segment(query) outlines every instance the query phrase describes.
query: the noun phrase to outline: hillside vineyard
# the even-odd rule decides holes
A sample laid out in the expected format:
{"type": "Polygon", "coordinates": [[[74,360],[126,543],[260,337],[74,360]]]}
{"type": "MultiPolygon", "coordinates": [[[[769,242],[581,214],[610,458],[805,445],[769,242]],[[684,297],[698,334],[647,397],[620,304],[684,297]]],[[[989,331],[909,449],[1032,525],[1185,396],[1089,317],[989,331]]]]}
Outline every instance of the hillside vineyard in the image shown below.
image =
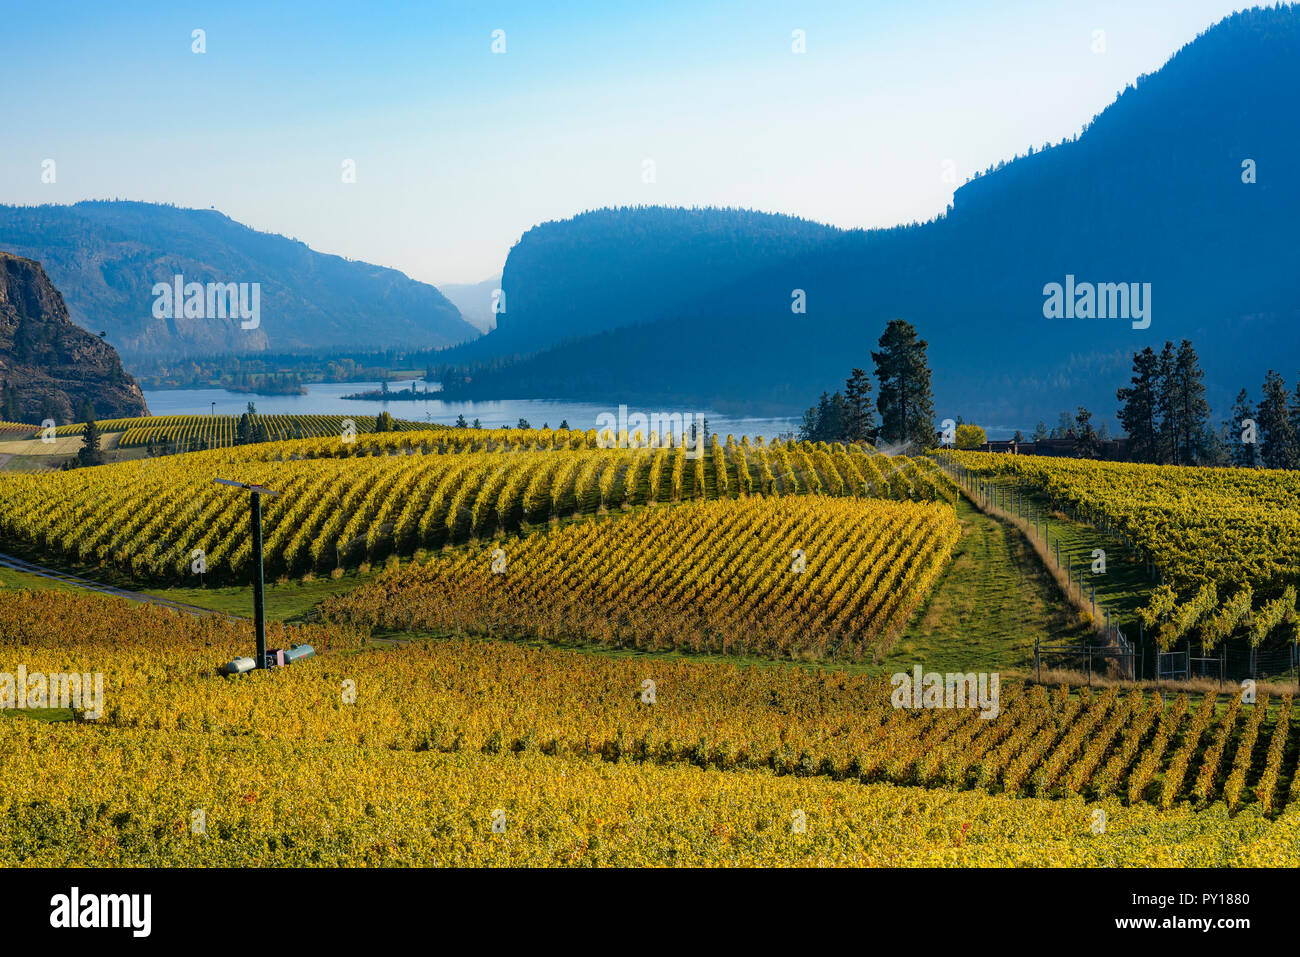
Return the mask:
{"type": "Polygon", "coordinates": [[[947,505],[804,497],[795,500],[752,497],[646,510],[604,522],[576,524],[490,549],[482,547],[398,571],[324,606],[323,615],[354,625],[424,631],[456,631],[665,650],[792,657],[860,659],[865,653],[883,655],[945,565],[960,534],[954,510],[947,505]]]}
{"type": "Polygon", "coordinates": [[[382,433],[346,443],[337,439],[268,443],[125,463],[52,475],[0,476],[0,535],[78,562],[116,568],[147,579],[193,581],[195,552],[203,553],[205,573],[220,579],[246,575],[251,552],[245,500],[212,483],[216,477],[258,483],[282,493],[266,506],[264,552],[269,574],[302,574],[435,549],[557,520],[647,505],[758,496],[815,495],[951,501],[956,491],[929,459],[883,458],[867,448],[789,443],[714,442],[702,457],[690,457],[685,447],[594,450],[595,434],[512,434],[504,441],[474,430],[446,430],[434,433],[382,433]]]}

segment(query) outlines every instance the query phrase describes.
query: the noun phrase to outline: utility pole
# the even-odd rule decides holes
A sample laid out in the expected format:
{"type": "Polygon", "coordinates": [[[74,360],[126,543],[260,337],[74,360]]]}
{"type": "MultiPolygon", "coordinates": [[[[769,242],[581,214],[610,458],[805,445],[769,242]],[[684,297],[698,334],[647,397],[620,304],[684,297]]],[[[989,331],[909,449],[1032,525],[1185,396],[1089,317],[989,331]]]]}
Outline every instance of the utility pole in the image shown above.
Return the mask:
{"type": "Polygon", "coordinates": [[[279,496],[279,492],[257,485],[218,478],[213,482],[239,488],[249,491],[251,516],[252,548],[255,563],[253,584],[254,592],[254,614],[256,645],[254,662],[256,668],[267,668],[266,649],[261,512],[261,495],[279,496]]]}

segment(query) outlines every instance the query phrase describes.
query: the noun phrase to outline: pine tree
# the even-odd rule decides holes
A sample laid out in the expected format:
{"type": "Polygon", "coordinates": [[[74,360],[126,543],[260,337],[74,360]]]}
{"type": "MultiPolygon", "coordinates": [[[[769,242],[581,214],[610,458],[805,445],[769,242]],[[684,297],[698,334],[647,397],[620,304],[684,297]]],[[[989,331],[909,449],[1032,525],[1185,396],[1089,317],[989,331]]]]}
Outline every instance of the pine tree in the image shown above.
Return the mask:
{"type": "Polygon", "coordinates": [[[875,431],[875,421],[871,398],[872,386],[869,376],[863,369],[855,368],[846,382],[845,395],[847,406],[847,417],[844,439],[851,442],[867,442],[871,440],[875,431]]]}
{"type": "Polygon", "coordinates": [[[1092,413],[1084,407],[1080,406],[1076,414],[1074,431],[1076,437],[1075,456],[1082,458],[1096,458],[1099,453],[1098,435],[1091,424],[1092,413]]]}
{"type": "Polygon", "coordinates": [[[40,412],[40,417],[42,421],[49,419],[58,423],[59,416],[58,407],[51,395],[47,394],[42,396],[40,412]]]}
{"type": "Polygon", "coordinates": [[[92,418],[85,422],[83,433],[83,443],[77,455],[78,464],[82,466],[93,466],[102,464],[104,460],[103,452],[101,448],[101,435],[98,425],[92,418]]]}
{"type": "Polygon", "coordinates": [[[1176,358],[1172,342],[1167,341],[1159,356],[1157,366],[1157,380],[1159,384],[1156,396],[1156,408],[1161,422],[1157,443],[1159,451],[1155,461],[1161,464],[1170,463],[1177,464],[1177,452],[1179,446],[1177,428],[1177,404],[1171,385],[1175,375],[1176,358]]]}
{"type": "Polygon", "coordinates": [[[879,341],[881,352],[872,352],[878,386],[877,408],[881,415],[880,437],[885,441],[907,447],[911,451],[919,451],[933,447],[935,442],[933,398],[926,352],[928,342],[918,339],[915,328],[903,319],[890,320],[879,341]]]}
{"type": "Polygon", "coordinates": [[[1205,395],[1204,374],[1191,342],[1183,339],[1175,360],[1173,381],[1168,385],[1172,390],[1178,433],[1181,439],[1181,452],[1176,456],[1175,464],[1194,464],[1201,458],[1200,453],[1206,445],[1205,438],[1210,411],[1205,395]]]}
{"type": "Polygon", "coordinates": [[[1261,401],[1256,415],[1260,437],[1260,455],[1265,468],[1295,468],[1299,466],[1297,448],[1297,434],[1290,417],[1287,402],[1288,397],[1285,383],[1281,375],[1270,369],[1264,383],[1261,401]]]}
{"type": "Polygon", "coordinates": [[[1122,404],[1117,415],[1129,439],[1129,456],[1134,462],[1159,462],[1158,396],[1160,391],[1159,359],[1149,346],[1141,352],[1134,355],[1131,386],[1117,390],[1117,398],[1122,404]]]}
{"type": "Polygon", "coordinates": [[[1257,431],[1256,412],[1246,389],[1242,388],[1239,393],[1233,407],[1230,420],[1224,424],[1228,444],[1231,451],[1232,463],[1238,467],[1247,468],[1254,468],[1260,465],[1258,438],[1252,433],[1257,431]],[[1246,423],[1249,419],[1254,427],[1248,429],[1246,423]]]}
{"type": "MultiPolygon", "coordinates": [[[[808,407],[803,414],[798,431],[798,436],[801,441],[813,442],[818,440],[820,433],[820,422],[819,406],[808,407]]],[[[821,402],[824,403],[828,402],[828,394],[824,392],[821,402]]]]}
{"type": "Polygon", "coordinates": [[[1046,424],[1040,420],[1036,426],[1032,438],[1035,443],[1042,442],[1048,438],[1048,430],[1046,424]]]}

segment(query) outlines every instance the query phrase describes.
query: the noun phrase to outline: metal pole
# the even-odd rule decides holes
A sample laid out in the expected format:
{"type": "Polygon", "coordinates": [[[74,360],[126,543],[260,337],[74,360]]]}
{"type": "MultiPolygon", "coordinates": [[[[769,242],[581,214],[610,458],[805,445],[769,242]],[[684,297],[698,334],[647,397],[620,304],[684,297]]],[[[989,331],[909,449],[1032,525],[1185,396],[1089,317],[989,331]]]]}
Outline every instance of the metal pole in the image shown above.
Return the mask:
{"type": "Polygon", "coordinates": [[[254,578],[254,615],[256,639],[256,668],[266,668],[266,650],[264,596],[262,543],[262,531],[260,494],[253,490],[250,494],[252,534],[252,549],[255,557],[254,578]]]}

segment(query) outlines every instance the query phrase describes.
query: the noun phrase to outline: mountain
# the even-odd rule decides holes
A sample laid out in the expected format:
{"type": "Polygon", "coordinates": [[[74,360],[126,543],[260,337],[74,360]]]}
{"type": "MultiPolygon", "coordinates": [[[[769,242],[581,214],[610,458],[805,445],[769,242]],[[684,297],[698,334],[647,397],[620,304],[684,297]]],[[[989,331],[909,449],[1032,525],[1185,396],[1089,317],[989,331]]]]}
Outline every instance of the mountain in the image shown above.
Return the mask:
{"type": "Polygon", "coordinates": [[[889,318],[907,318],[928,342],[939,418],[962,416],[994,428],[1026,428],[1082,403],[1110,420],[1134,350],[1190,337],[1203,359],[1212,403],[1224,412],[1239,387],[1257,390],[1267,368],[1300,368],[1300,269],[1300,181],[1293,168],[1300,137],[1300,7],[1249,10],[1226,18],[1177,52],[1158,72],[1139,78],[1075,138],[1006,161],[959,188],[947,213],[931,221],[883,230],[844,230],[741,210],[640,208],[596,211],[528,231],[509,254],[502,281],[509,309],[494,333],[449,354],[459,361],[494,360],[451,382],[451,395],[582,398],[609,403],[658,400],[795,412],[842,382],[854,365],[871,369],[870,352],[889,318]],[[1069,275],[1079,283],[1150,283],[1150,320],[1049,318],[1044,314],[1049,283],[1066,284],[1069,275]],[[791,312],[793,290],[805,291],[807,314],[791,312]]]}
{"type": "Polygon", "coordinates": [[[110,345],[71,322],[64,300],[39,263],[0,251],[0,403],[6,404],[11,394],[16,397],[16,409],[0,408],[0,419],[15,411],[17,422],[40,423],[48,414],[61,424],[71,421],[86,401],[91,401],[95,415],[106,418],[148,415],[142,390],[124,370],[120,358],[110,345]]]}
{"type": "Polygon", "coordinates": [[[438,289],[459,311],[463,319],[484,334],[496,329],[497,315],[494,306],[497,290],[501,289],[501,277],[497,276],[476,283],[468,284],[439,284],[438,289]]]}
{"type": "Polygon", "coordinates": [[[320,351],[331,348],[440,348],[475,339],[478,333],[433,286],[412,280],[398,271],[316,252],[299,241],[245,227],[219,212],[137,202],[88,201],[72,205],[0,206],[0,248],[41,261],[66,298],[73,321],[95,333],[104,331],[126,358],[262,352],[320,351]],[[256,321],[207,311],[207,289],[203,295],[205,318],[156,318],[155,284],[172,284],[178,274],[188,283],[245,283],[247,314],[257,305],[256,321]],[[253,283],[258,284],[259,299],[253,299],[253,283]]]}

